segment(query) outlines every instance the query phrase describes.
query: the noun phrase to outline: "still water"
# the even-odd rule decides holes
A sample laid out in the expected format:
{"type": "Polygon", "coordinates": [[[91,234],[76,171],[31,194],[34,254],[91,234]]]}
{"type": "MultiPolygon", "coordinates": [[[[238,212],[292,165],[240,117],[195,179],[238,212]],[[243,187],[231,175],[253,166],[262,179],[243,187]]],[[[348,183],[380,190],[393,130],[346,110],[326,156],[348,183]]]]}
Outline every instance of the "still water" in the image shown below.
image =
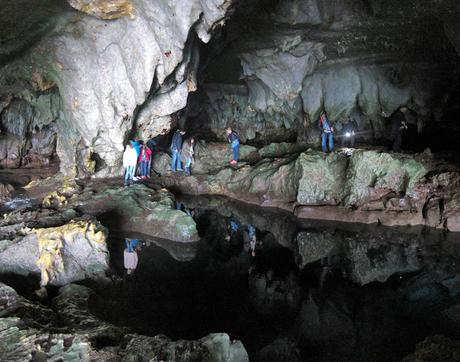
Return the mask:
{"type": "Polygon", "coordinates": [[[113,237],[110,242],[112,264],[119,278],[114,287],[101,289],[92,304],[93,311],[102,318],[141,334],[151,335],[164,334],[173,339],[196,339],[213,332],[227,332],[232,338],[242,340],[253,361],[397,361],[413,351],[416,343],[431,335],[440,334],[458,338],[460,318],[460,274],[458,270],[460,247],[457,236],[436,231],[412,228],[394,229],[354,225],[321,225],[316,222],[299,222],[288,213],[255,207],[221,198],[193,198],[184,200],[178,207],[194,216],[202,239],[199,243],[187,244],[147,239],[139,235],[129,235],[143,240],[145,244],[139,252],[139,263],[134,275],[126,276],[123,266],[124,235],[113,237]],[[255,256],[251,247],[251,230],[255,230],[255,256]]]}

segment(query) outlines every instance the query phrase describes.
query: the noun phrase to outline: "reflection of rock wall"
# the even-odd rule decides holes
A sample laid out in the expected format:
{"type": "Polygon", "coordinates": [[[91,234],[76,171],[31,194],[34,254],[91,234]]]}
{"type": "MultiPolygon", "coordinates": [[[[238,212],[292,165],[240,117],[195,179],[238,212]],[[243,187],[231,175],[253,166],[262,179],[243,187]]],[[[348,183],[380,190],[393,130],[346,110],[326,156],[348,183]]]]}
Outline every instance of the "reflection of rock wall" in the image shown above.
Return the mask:
{"type": "Polygon", "coordinates": [[[441,359],[453,361],[453,360],[457,359],[460,354],[460,343],[456,341],[441,335],[435,335],[427,338],[423,341],[417,344],[415,352],[404,358],[401,362],[413,362],[435,360],[439,360],[441,359]]]}
{"type": "Polygon", "coordinates": [[[402,233],[395,231],[377,229],[373,232],[365,232],[317,231],[313,230],[299,233],[296,239],[296,251],[298,258],[297,264],[301,267],[316,262],[325,257],[334,257],[341,260],[342,266],[352,280],[357,283],[363,285],[378,281],[384,282],[393,275],[399,273],[407,273],[419,271],[424,265],[419,258],[419,253],[424,241],[421,236],[402,233]]]}

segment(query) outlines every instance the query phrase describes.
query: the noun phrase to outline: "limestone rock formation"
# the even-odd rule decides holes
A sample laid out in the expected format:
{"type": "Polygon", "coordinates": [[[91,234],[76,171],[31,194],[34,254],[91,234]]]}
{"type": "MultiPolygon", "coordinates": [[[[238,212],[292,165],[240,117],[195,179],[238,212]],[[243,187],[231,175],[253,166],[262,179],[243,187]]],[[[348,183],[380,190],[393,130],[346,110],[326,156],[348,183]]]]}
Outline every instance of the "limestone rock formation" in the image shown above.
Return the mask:
{"type": "Polygon", "coordinates": [[[90,312],[90,299],[96,294],[92,290],[84,286],[75,284],[69,284],[60,288],[58,295],[52,301],[53,306],[58,312],[62,322],[74,331],[85,335],[91,340],[96,343],[100,340],[110,341],[114,343],[119,342],[127,331],[127,329],[115,326],[100,319],[90,312]]]}
{"type": "Polygon", "coordinates": [[[8,184],[0,183],[0,201],[3,202],[7,201],[10,197],[12,194],[14,190],[14,188],[12,185],[8,184]]]}
{"type": "MultiPolygon", "coordinates": [[[[70,1],[71,4],[84,12],[74,11],[69,7],[50,0],[47,5],[53,9],[51,18],[45,23],[46,15],[44,9],[34,16],[47,25],[39,36],[29,42],[29,50],[16,54],[17,49],[8,49],[5,55],[9,61],[0,71],[1,97],[11,99],[11,103],[5,107],[10,114],[18,116],[14,104],[19,102],[34,105],[34,99],[51,94],[56,95],[59,101],[52,104],[48,108],[54,115],[53,123],[54,135],[57,139],[56,151],[61,162],[61,172],[74,174],[85,168],[85,155],[100,162],[95,169],[85,170],[91,173],[103,169],[108,174],[119,169],[124,141],[135,124],[142,138],[149,137],[169,130],[171,126],[171,115],[185,106],[188,92],[196,89],[197,43],[194,39],[197,35],[203,41],[209,41],[211,29],[218,23],[223,23],[231,1],[197,1],[153,2],[140,0],[126,1],[70,1]],[[158,101],[162,96],[174,101],[158,114],[158,101]],[[102,20],[98,18],[118,18],[113,20],[102,20]],[[84,11],[95,16],[86,15],[84,11]]],[[[22,139],[17,140],[8,132],[8,157],[17,167],[22,139]]],[[[13,44],[22,33],[10,32],[8,38],[13,44]]],[[[36,118],[40,120],[46,119],[46,114],[37,114],[36,118]]],[[[7,2],[7,10],[16,5],[7,2]]]]}
{"type": "Polygon", "coordinates": [[[13,273],[19,275],[40,274],[40,285],[44,286],[48,284],[59,286],[88,278],[95,278],[104,276],[109,267],[108,262],[108,252],[106,242],[107,230],[94,220],[81,220],[70,222],[61,226],[43,228],[32,230],[23,237],[17,236],[11,240],[5,239],[1,241],[2,245],[0,256],[0,263],[1,273],[13,273]]]}
{"type": "Polygon", "coordinates": [[[39,256],[37,264],[41,272],[41,285],[46,285],[49,283],[57,285],[64,285],[76,280],[83,279],[89,276],[101,274],[103,275],[108,268],[108,254],[106,241],[107,237],[107,231],[100,223],[80,221],[53,228],[37,229],[36,232],[38,244],[39,256]]]}
{"type": "Polygon", "coordinates": [[[134,10],[133,3],[129,0],[105,0],[91,1],[69,0],[69,4],[76,9],[94,16],[98,18],[108,20],[112,19],[116,19],[120,17],[127,16],[134,17],[134,10]]]}
{"type": "Polygon", "coordinates": [[[420,121],[428,119],[430,114],[437,114],[443,102],[435,84],[450,84],[447,68],[454,69],[457,61],[451,43],[456,44],[454,18],[459,9],[453,1],[448,0],[433,4],[423,4],[416,1],[401,3],[386,3],[354,1],[345,1],[332,5],[324,0],[305,1],[283,0],[275,3],[262,5],[253,2],[237,9],[223,38],[214,40],[215,47],[206,66],[206,84],[202,90],[202,109],[198,118],[202,125],[221,137],[220,131],[228,123],[239,129],[244,139],[257,139],[265,142],[286,141],[295,137],[317,143],[316,121],[321,110],[326,110],[333,121],[339,121],[340,117],[351,114],[357,119],[363,139],[383,139],[389,136],[389,125],[386,119],[399,105],[408,103],[417,114],[420,121]],[[445,56],[441,58],[430,56],[426,49],[439,49],[440,44],[445,44],[445,56]],[[450,30],[448,37],[443,31],[432,31],[439,20],[450,30]],[[224,74],[219,71],[223,65],[230,71],[224,74]],[[225,48],[225,41],[232,45],[225,48]]]}
{"type": "Polygon", "coordinates": [[[346,180],[347,165],[348,161],[346,155],[334,153],[324,157],[320,152],[310,152],[300,155],[298,161],[301,171],[301,176],[299,182],[299,186],[297,194],[297,202],[302,205],[319,205],[329,204],[336,205],[340,203],[343,197],[344,187],[346,180]]]}
{"type": "MultiPolygon", "coordinates": [[[[42,206],[47,209],[59,209],[58,215],[69,213],[92,215],[98,219],[114,233],[129,234],[141,234],[145,237],[164,239],[172,241],[191,242],[199,240],[194,220],[188,215],[176,209],[176,203],[173,195],[165,189],[156,190],[142,184],[137,184],[132,187],[122,187],[118,181],[92,182],[84,183],[76,181],[72,178],[62,177],[33,181],[26,188],[31,192],[35,194],[37,198],[42,200],[42,206]]],[[[38,215],[41,219],[46,220],[46,216],[38,215]]]]}
{"type": "Polygon", "coordinates": [[[118,172],[124,143],[130,134],[145,139],[167,132],[175,124],[193,129],[210,129],[216,138],[223,138],[223,128],[230,124],[240,130],[243,140],[257,140],[264,143],[301,140],[317,143],[316,119],[320,110],[326,109],[333,120],[352,113],[358,121],[363,139],[389,138],[388,116],[402,103],[408,103],[417,116],[410,119],[420,130],[432,117],[439,118],[445,98],[435,90],[448,89],[453,79],[447,75],[458,63],[454,50],[456,43],[451,27],[459,9],[452,0],[420,5],[415,1],[403,4],[348,1],[329,7],[324,0],[307,1],[283,0],[263,7],[259,2],[237,4],[233,19],[227,23],[232,1],[178,1],[112,0],[102,1],[68,0],[73,9],[62,2],[47,0],[31,11],[26,0],[15,1],[6,0],[3,15],[12,26],[0,29],[2,45],[0,80],[0,100],[1,118],[0,153],[3,165],[10,167],[45,164],[60,159],[62,173],[103,176],[118,172]],[[213,32],[216,37],[205,58],[200,60],[199,41],[208,42],[213,32]],[[187,96],[197,90],[201,91],[195,102],[187,96]],[[226,31],[216,30],[227,21],[226,31]],[[187,108],[185,115],[179,116],[176,112],[187,108]]]}
{"type": "MultiPolygon", "coordinates": [[[[209,159],[213,162],[204,161],[206,165],[197,160],[197,176],[192,170],[192,176],[184,178],[176,177],[166,177],[163,181],[166,186],[176,187],[182,190],[187,190],[186,193],[199,194],[224,195],[244,201],[254,202],[258,204],[266,201],[268,205],[279,205],[295,201],[297,190],[298,174],[296,165],[292,162],[294,158],[265,159],[252,166],[245,161],[257,161],[261,156],[251,150],[250,154],[246,156],[242,155],[242,163],[236,168],[229,167],[228,160],[223,153],[220,163],[216,157],[209,159]],[[207,169],[207,175],[202,174],[204,165],[207,169]]],[[[157,163],[156,171],[163,175],[167,174],[169,164],[160,159],[157,163]]],[[[218,147],[211,144],[208,150],[205,154],[218,156],[213,151],[218,147]]],[[[226,150],[228,158],[230,150],[226,150]]]]}
{"type": "MultiPolygon", "coordinates": [[[[0,124],[3,130],[0,134],[0,152],[1,166],[8,168],[27,167],[40,167],[47,166],[53,162],[56,152],[56,131],[53,123],[58,117],[59,98],[53,93],[49,94],[37,95],[32,93],[24,94],[25,99],[18,99],[14,98],[10,95],[5,96],[3,104],[0,100],[0,124]]],[[[0,99],[3,97],[0,91],[0,99]]]]}
{"type": "Polygon", "coordinates": [[[104,188],[98,191],[89,187],[71,201],[68,206],[76,208],[86,214],[94,215],[105,224],[114,232],[120,232],[126,234],[142,234],[147,237],[159,238],[182,242],[191,242],[199,240],[198,234],[194,220],[187,214],[175,208],[175,202],[172,194],[165,190],[155,191],[143,185],[136,185],[128,188],[119,186],[104,188]]]}

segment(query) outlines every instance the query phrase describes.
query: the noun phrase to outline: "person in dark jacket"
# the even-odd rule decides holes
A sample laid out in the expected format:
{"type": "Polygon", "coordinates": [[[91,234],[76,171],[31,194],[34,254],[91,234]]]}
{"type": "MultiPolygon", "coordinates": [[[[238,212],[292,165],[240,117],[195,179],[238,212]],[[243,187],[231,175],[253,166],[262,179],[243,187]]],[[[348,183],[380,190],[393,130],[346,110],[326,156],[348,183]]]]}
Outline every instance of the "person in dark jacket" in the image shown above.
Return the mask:
{"type": "Polygon", "coordinates": [[[178,129],[174,134],[172,139],[171,146],[172,157],[171,164],[171,168],[172,172],[181,171],[183,171],[182,167],[181,156],[183,137],[185,133],[185,131],[178,129]]]}
{"type": "Polygon", "coordinates": [[[321,139],[322,151],[326,153],[327,151],[327,141],[329,144],[329,151],[333,153],[334,145],[334,140],[333,138],[334,128],[328,118],[327,114],[324,110],[320,116],[318,125],[321,131],[321,139]]]}
{"type": "Polygon", "coordinates": [[[408,128],[406,121],[406,114],[408,110],[407,106],[402,106],[390,116],[392,127],[392,131],[393,143],[392,148],[393,152],[401,152],[403,134],[408,128]]]}
{"type": "Polygon", "coordinates": [[[150,161],[148,164],[147,170],[147,174],[149,177],[151,173],[151,169],[153,161],[153,156],[154,150],[157,151],[156,147],[157,145],[157,141],[155,138],[151,138],[146,144],[147,146],[151,151],[150,161]]]}
{"type": "Polygon", "coordinates": [[[229,164],[236,165],[237,165],[239,159],[239,155],[240,139],[237,133],[230,127],[229,126],[226,130],[227,139],[230,144],[231,144],[232,150],[232,159],[229,164]]]}
{"type": "Polygon", "coordinates": [[[347,116],[343,124],[342,131],[342,137],[341,144],[343,148],[346,144],[353,148],[355,143],[355,137],[357,130],[358,132],[358,127],[356,121],[349,116],[347,116]]]}

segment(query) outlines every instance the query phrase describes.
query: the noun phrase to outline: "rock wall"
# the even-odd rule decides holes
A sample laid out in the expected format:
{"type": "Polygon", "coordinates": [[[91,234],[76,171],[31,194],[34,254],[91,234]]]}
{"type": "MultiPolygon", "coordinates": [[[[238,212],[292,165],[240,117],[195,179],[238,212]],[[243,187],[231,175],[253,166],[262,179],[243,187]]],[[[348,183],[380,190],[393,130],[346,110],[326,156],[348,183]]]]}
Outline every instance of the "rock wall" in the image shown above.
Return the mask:
{"type": "Polygon", "coordinates": [[[41,286],[45,286],[49,284],[59,286],[88,278],[103,277],[109,268],[108,252],[106,243],[107,231],[98,222],[78,221],[73,221],[61,226],[36,229],[22,238],[18,234],[14,240],[6,240],[2,238],[1,244],[2,248],[0,255],[1,274],[13,274],[26,276],[40,273],[41,286]]]}
{"type": "MultiPolygon", "coordinates": [[[[8,63],[0,71],[0,85],[4,94],[11,97],[18,97],[18,93],[37,85],[33,81],[39,78],[38,91],[43,91],[44,86],[58,90],[62,103],[59,108],[61,112],[55,126],[58,135],[57,152],[62,165],[61,171],[65,173],[77,173],[79,163],[84,169],[88,154],[100,162],[89,173],[103,167],[105,175],[119,169],[124,142],[132,130],[137,128],[143,138],[168,131],[171,126],[171,114],[185,107],[188,92],[196,89],[195,71],[197,64],[195,33],[203,41],[209,41],[211,28],[224,19],[231,1],[198,1],[152,2],[139,0],[120,2],[98,2],[90,4],[72,0],[71,5],[92,15],[87,15],[62,6],[53,19],[54,23],[32,48],[8,63]],[[96,17],[117,19],[101,20],[96,17]]],[[[9,144],[10,151],[15,148],[9,144]]]]}
{"type": "Polygon", "coordinates": [[[53,161],[56,153],[56,132],[55,123],[59,118],[60,97],[54,92],[40,93],[24,90],[22,94],[13,98],[13,95],[2,96],[0,92],[0,114],[0,163],[2,167],[10,168],[25,167],[41,167],[50,165],[53,161]]]}
{"type": "Polygon", "coordinates": [[[326,109],[334,121],[350,113],[357,119],[364,140],[388,137],[387,116],[401,104],[408,103],[417,116],[410,120],[420,128],[434,115],[439,116],[447,92],[455,82],[454,74],[458,64],[451,22],[460,11],[453,0],[446,0],[431,4],[410,1],[403,4],[354,1],[336,3],[332,6],[323,0],[306,1],[239,2],[231,12],[232,0],[206,1],[186,0],[148,2],[144,0],[100,1],[69,0],[70,6],[54,0],[46,0],[33,12],[29,7],[7,0],[2,17],[10,26],[0,28],[0,37],[6,45],[1,53],[0,84],[0,155],[4,166],[14,167],[47,163],[57,154],[63,173],[69,174],[106,176],[119,171],[123,147],[129,135],[145,139],[167,132],[178,123],[188,122],[189,128],[210,130],[214,138],[223,138],[222,128],[230,124],[239,129],[243,139],[264,143],[299,140],[317,143],[316,119],[320,110],[326,109]],[[200,41],[209,42],[212,33],[217,36],[209,48],[200,47],[200,41]],[[35,36],[29,35],[31,23],[39,30],[35,36]],[[189,94],[198,90],[201,94],[189,101],[189,94]],[[225,28],[219,30],[233,11],[233,16],[225,28]],[[176,113],[186,108],[185,117],[181,119],[176,113]]]}
{"type": "Polygon", "coordinates": [[[216,51],[211,50],[203,73],[208,84],[203,91],[203,106],[197,119],[218,136],[222,138],[222,129],[229,123],[240,129],[243,139],[255,139],[265,142],[290,140],[293,132],[299,139],[317,143],[316,122],[320,111],[325,109],[333,121],[350,114],[357,120],[364,140],[389,138],[386,118],[402,104],[408,104],[417,115],[420,130],[425,122],[443,106],[443,98],[453,84],[451,76],[458,67],[458,60],[451,42],[442,29],[435,24],[447,20],[460,10],[453,1],[443,1],[434,5],[414,1],[402,4],[352,1],[330,3],[322,0],[306,1],[286,1],[278,1],[271,7],[266,3],[251,8],[251,4],[238,10],[228,25],[227,33],[215,42],[216,51]],[[246,23],[252,17],[257,18],[256,25],[246,23]],[[221,72],[224,67],[230,68],[227,73],[221,72]],[[227,42],[227,47],[216,43],[227,42]],[[439,57],[441,47],[444,55],[439,57]]]}

